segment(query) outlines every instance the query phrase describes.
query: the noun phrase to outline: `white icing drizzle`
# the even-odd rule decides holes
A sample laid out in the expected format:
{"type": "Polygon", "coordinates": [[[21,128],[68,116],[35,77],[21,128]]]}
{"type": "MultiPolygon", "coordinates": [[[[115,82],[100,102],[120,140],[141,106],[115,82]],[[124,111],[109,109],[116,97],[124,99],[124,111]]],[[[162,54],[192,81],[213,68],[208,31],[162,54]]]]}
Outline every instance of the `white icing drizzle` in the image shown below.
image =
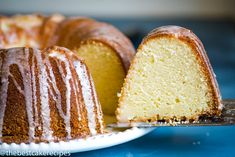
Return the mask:
{"type": "Polygon", "coordinates": [[[17,82],[12,74],[10,73],[9,75],[12,79],[18,91],[23,95],[24,95],[24,91],[22,90],[20,86],[17,82]]]}
{"type": "MultiPolygon", "coordinates": [[[[30,72],[27,71],[30,69],[29,60],[29,49],[27,48],[24,49],[25,55],[25,59],[28,59],[24,61],[25,63],[25,67],[24,67],[21,65],[19,65],[20,60],[16,60],[20,72],[22,77],[23,82],[24,92],[23,94],[25,98],[25,101],[27,114],[29,126],[29,140],[31,141],[35,134],[34,122],[33,118],[32,97],[31,77],[30,72]]],[[[15,84],[15,86],[18,88],[16,89],[20,88],[16,86],[18,86],[18,84],[15,84]]]]}
{"type": "MultiPolygon", "coordinates": [[[[8,82],[9,67],[6,61],[5,63],[6,58],[7,60],[7,55],[4,60],[1,57],[1,68],[2,66],[0,73],[1,71],[1,82],[2,86],[1,84],[0,95],[0,104],[1,102],[0,107],[1,105],[0,110],[0,141],[2,141],[1,138],[2,140],[2,136],[3,122],[4,116],[7,100],[7,95],[9,80],[8,82]]],[[[2,50],[1,54],[3,52],[2,50]]],[[[8,55],[10,54],[9,52],[8,55]]]]}
{"type": "MultiPolygon", "coordinates": [[[[9,78],[11,78],[16,88],[24,97],[29,125],[29,129],[28,133],[30,142],[35,139],[35,130],[37,126],[39,130],[42,130],[42,140],[51,141],[53,140],[50,118],[50,112],[49,99],[51,96],[55,103],[60,115],[64,120],[65,126],[66,124],[67,139],[71,139],[71,126],[70,121],[71,117],[70,113],[71,103],[75,103],[78,111],[78,121],[81,121],[81,114],[82,110],[79,103],[79,93],[82,92],[84,102],[87,112],[89,129],[92,135],[96,134],[96,122],[94,108],[96,104],[98,120],[100,124],[101,130],[103,130],[103,124],[100,105],[97,99],[93,81],[90,81],[88,73],[85,64],[82,64],[80,60],[70,61],[67,55],[53,50],[50,51],[44,56],[39,50],[26,48],[13,48],[15,49],[0,50],[0,54],[6,50],[4,59],[0,56],[0,65],[1,69],[0,74],[1,78],[0,101],[0,142],[1,142],[3,123],[7,99],[7,95],[9,82],[9,78]],[[66,109],[65,114],[62,109],[62,96],[56,82],[56,77],[54,73],[48,57],[56,58],[55,62],[66,88],[66,109]],[[22,77],[23,84],[21,85],[16,80],[15,76],[10,73],[10,68],[13,64],[17,66],[22,77]],[[36,77],[38,80],[40,102],[38,102],[37,91],[37,86],[36,77]],[[77,76],[75,77],[72,76],[72,69],[75,69],[77,76]],[[71,102],[71,95],[75,94],[75,101],[71,102]],[[37,104],[40,104],[41,113],[39,118],[39,113],[37,104]],[[79,88],[79,80],[81,84],[81,92],[79,88]],[[30,50],[32,50],[32,56],[30,56],[30,50]],[[40,116],[43,124],[40,124],[40,116]],[[36,73],[36,69],[38,69],[38,73],[36,73]],[[32,65],[29,65],[31,61],[32,65]]],[[[71,56],[72,54],[67,53],[71,56]]]]}
{"type": "MultiPolygon", "coordinates": [[[[0,137],[2,137],[2,130],[3,122],[5,111],[7,100],[7,96],[9,80],[7,80],[11,77],[15,86],[20,93],[24,96],[25,100],[29,129],[28,133],[29,137],[29,141],[35,138],[35,128],[38,123],[38,112],[37,107],[36,84],[36,80],[34,71],[35,65],[33,60],[32,67],[30,71],[29,57],[30,51],[29,53],[29,48],[16,48],[7,50],[6,55],[4,60],[5,61],[1,60],[2,68],[1,79],[2,87],[0,91],[1,100],[0,123],[0,137]],[[10,65],[15,65],[17,66],[22,77],[23,85],[23,90],[17,82],[14,77],[10,72],[10,65]],[[33,115],[33,107],[35,111],[35,120],[34,122],[33,115]]],[[[33,50],[34,52],[32,53],[33,57],[32,58],[36,57],[38,62],[39,76],[40,93],[41,107],[43,126],[43,131],[42,138],[49,140],[52,138],[52,134],[50,130],[50,109],[48,103],[48,85],[46,80],[47,74],[45,70],[45,65],[43,65],[42,57],[39,51],[33,50]]]]}
{"type": "Polygon", "coordinates": [[[78,121],[81,121],[82,116],[81,118],[81,112],[80,114],[81,110],[81,107],[78,100],[79,95],[78,94],[80,91],[78,84],[79,79],[78,81],[77,79],[74,83],[75,87],[75,89],[73,89],[75,92],[76,101],[78,113],[78,121]]]}
{"type": "MultiPolygon", "coordinates": [[[[31,69],[32,73],[31,74],[32,80],[32,84],[33,100],[33,104],[32,104],[34,108],[35,113],[34,117],[35,115],[35,127],[40,126],[39,121],[38,115],[39,113],[38,114],[37,102],[36,89],[37,91],[36,86],[36,81],[35,74],[36,76],[35,71],[35,60],[33,59],[35,59],[33,56],[32,61],[32,65],[31,69]]],[[[41,131],[41,128],[37,128],[40,129],[41,131]]]]}
{"type": "Polygon", "coordinates": [[[102,131],[104,129],[103,126],[103,122],[102,113],[101,115],[102,111],[101,106],[99,101],[98,101],[96,92],[93,79],[92,78],[91,74],[90,73],[90,78],[91,82],[90,80],[92,88],[92,90],[94,95],[95,105],[96,103],[97,112],[98,120],[100,124],[100,130],[102,131]]]}
{"type": "Polygon", "coordinates": [[[0,137],[2,137],[2,131],[3,121],[7,100],[7,96],[9,80],[8,81],[9,77],[11,77],[15,86],[20,93],[24,96],[27,111],[27,115],[29,123],[29,132],[28,132],[30,140],[34,137],[34,125],[32,107],[32,100],[31,79],[30,71],[26,71],[29,70],[29,64],[27,59],[29,58],[29,51],[25,47],[24,51],[20,51],[20,49],[14,49],[16,50],[11,49],[6,53],[5,60],[1,62],[2,66],[2,70],[1,77],[2,87],[0,92],[1,98],[1,111],[0,116],[1,114],[0,121],[0,137]],[[22,77],[23,85],[23,90],[16,81],[14,77],[10,72],[10,66],[13,65],[17,65],[20,73],[22,77]],[[15,55],[15,53],[19,53],[19,55],[15,55]],[[25,68],[22,66],[23,64],[25,68]]]}
{"type": "MultiPolygon", "coordinates": [[[[34,53],[36,56],[38,63],[37,63],[39,67],[38,66],[39,72],[39,79],[40,95],[40,99],[42,122],[43,126],[42,139],[47,140],[53,140],[52,133],[50,126],[50,114],[49,99],[48,88],[50,88],[50,87],[47,81],[48,75],[46,69],[46,67],[44,63],[42,58],[42,54],[37,50],[33,50],[38,53],[34,53]]],[[[49,68],[51,68],[50,66],[49,68]]]]}
{"type": "Polygon", "coordinates": [[[89,77],[88,77],[86,68],[84,64],[80,64],[82,63],[79,61],[74,61],[74,65],[77,73],[80,80],[82,89],[82,93],[86,108],[88,116],[88,124],[91,134],[94,135],[97,133],[96,130],[96,123],[95,118],[94,105],[95,105],[92,98],[92,91],[91,85],[89,81],[89,77]]]}
{"type": "Polygon", "coordinates": [[[62,63],[58,63],[58,61],[56,61],[57,65],[59,69],[60,74],[62,77],[63,82],[65,83],[66,89],[66,113],[63,112],[61,106],[62,105],[56,106],[59,108],[59,112],[64,120],[66,126],[67,138],[71,138],[71,131],[70,118],[71,114],[70,116],[71,101],[70,103],[71,97],[71,91],[70,80],[72,80],[72,75],[70,65],[68,59],[64,56],[66,55],[59,54],[56,52],[52,52],[52,53],[48,55],[51,56],[55,57],[63,62],[65,66],[66,74],[65,74],[63,69],[62,67],[62,63]]]}

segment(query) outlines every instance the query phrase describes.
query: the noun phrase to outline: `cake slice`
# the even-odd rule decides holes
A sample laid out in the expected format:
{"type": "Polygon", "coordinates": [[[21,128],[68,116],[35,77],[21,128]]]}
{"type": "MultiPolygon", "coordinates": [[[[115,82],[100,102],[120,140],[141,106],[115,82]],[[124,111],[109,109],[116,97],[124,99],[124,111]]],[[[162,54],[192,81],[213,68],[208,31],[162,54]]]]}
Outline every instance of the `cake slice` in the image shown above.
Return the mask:
{"type": "Polygon", "coordinates": [[[189,30],[178,26],[165,26],[153,30],[142,42],[138,49],[136,56],[133,61],[128,72],[124,85],[122,89],[118,108],[116,112],[118,121],[123,122],[155,121],[160,120],[186,121],[190,120],[197,121],[200,116],[215,116],[220,115],[222,109],[221,98],[216,79],[203,46],[201,42],[196,35],[189,30]]]}

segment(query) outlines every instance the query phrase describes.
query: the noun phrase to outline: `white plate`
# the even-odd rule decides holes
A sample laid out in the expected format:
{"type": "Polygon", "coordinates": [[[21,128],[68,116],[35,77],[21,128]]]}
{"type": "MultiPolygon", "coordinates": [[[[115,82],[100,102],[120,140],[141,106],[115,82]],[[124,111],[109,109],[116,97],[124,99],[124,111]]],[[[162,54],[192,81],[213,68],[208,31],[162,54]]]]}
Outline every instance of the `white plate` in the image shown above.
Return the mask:
{"type": "Polygon", "coordinates": [[[23,144],[8,144],[4,143],[0,145],[0,156],[5,154],[6,155],[35,155],[33,156],[40,155],[47,155],[51,154],[58,155],[65,155],[69,153],[81,152],[86,151],[93,150],[110,147],[116,145],[124,143],[140,137],[148,133],[154,129],[142,129],[134,127],[135,128],[128,129],[123,131],[107,133],[106,134],[89,137],[85,139],[72,140],[68,142],[64,142],[62,141],[57,143],[53,142],[49,143],[44,143],[34,144],[36,143],[27,144],[21,143],[23,144]]]}

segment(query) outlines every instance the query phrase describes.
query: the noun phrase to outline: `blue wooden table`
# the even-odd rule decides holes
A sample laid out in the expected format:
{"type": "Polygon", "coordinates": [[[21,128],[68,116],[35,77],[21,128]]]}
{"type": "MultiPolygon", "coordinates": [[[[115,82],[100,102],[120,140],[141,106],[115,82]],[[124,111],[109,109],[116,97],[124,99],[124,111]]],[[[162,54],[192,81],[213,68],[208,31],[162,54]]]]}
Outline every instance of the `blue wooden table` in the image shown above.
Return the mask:
{"type": "MultiPolygon", "coordinates": [[[[153,156],[165,156],[163,157],[180,156],[184,157],[193,156],[198,156],[219,157],[223,156],[228,157],[235,157],[235,126],[228,126],[224,127],[176,127],[158,128],[146,135],[140,138],[127,143],[112,147],[93,151],[72,154],[72,156],[83,157],[93,156],[102,157],[118,157],[122,156],[127,157],[138,156],[142,157],[153,156]]],[[[200,38],[203,42],[208,54],[210,60],[216,74],[217,78],[223,98],[235,98],[235,23],[230,20],[161,20],[157,20],[147,19],[142,21],[138,20],[116,20],[102,19],[112,23],[128,34],[135,44],[135,46],[138,45],[144,35],[152,29],[159,26],[172,24],[186,27],[192,29],[200,38]]]]}

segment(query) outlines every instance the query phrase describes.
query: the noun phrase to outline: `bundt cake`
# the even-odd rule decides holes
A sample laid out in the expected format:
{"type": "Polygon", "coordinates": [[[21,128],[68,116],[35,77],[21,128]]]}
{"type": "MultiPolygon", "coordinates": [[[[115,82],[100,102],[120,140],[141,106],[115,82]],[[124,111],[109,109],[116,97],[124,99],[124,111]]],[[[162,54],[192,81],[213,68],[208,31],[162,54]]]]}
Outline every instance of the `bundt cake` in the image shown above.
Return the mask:
{"type": "Polygon", "coordinates": [[[189,30],[178,26],[165,26],[153,30],[142,42],[138,49],[136,56],[133,61],[128,72],[121,94],[119,101],[119,106],[116,112],[118,121],[122,122],[159,121],[157,120],[174,121],[198,121],[199,117],[204,116],[219,116],[222,109],[220,92],[212,69],[205,51],[203,45],[196,35],[189,30]]]}
{"type": "Polygon", "coordinates": [[[13,143],[46,142],[62,140],[68,140],[85,137],[104,132],[103,120],[101,107],[98,101],[91,76],[82,60],[77,57],[74,53],[65,48],[57,47],[52,47],[42,50],[30,48],[18,47],[19,48],[0,49],[0,81],[1,79],[0,90],[0,142],[13,143]]]}
{"type": "Polygon", "coordinates": [[[76,53],[82,58],[84,59],[93,77],[99,99],[105,114],[114,115],[115,108],[117,107],[118,99],[117,95],[120,91],[131,60],[135,53],[133,46],[127,37],[118,30],[109,24],[98,22],[89,18],[79,17],[65,18],[60,15],[54,15],[47,17],[39,15],[18,15],[10,18],[6,17],[0,18],[0,48],[7,48],[21,46],[34,47],[42,49],[54,45],[62,46],[70,49],[76,53]]]}

